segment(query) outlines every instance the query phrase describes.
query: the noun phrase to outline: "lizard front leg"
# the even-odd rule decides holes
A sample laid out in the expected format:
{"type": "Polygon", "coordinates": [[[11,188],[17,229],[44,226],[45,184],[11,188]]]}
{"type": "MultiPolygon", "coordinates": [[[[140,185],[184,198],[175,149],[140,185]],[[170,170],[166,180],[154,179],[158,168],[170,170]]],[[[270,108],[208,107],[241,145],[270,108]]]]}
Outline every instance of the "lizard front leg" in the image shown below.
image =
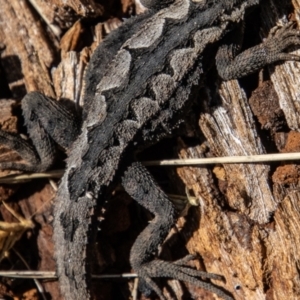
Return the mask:
{"type": "Polygon", "coordinates": [[[4,162],[0,163],[0,169],[11,169],[32,172],[39,172],[47,170],[53,165],[57,149],[54,142],[55,142],[67,150],[79,133],[80,123],[78,119],[74,113],[59,102],[45,96],[37,92],[33,92],[26,95],[22,100],[21,105],[26,128],[30,138],[30,141],[24,139],[17,135],[0,130],[0,143],[16,151],[22,158],[26,162],[4,162]]]}
{"type": "Polygon", "coordinates": [[[229,80],[238,78],[249,75],[270,64],[280,61],[300,61],[300,56],[299,56],[284,52],[288,47],[293,46],[300,45],[300,31],[295,29],[291,28],[291,23],[279,29],[274,35],[269,37],[262,43],[246,50],[238,54],[240,49],[240,45],[236,43],[237,39],[236,36],[232,36],[234,41],[229,40],[220,47],[216,56],[216,65],[218,73],[223,80],[229,80]]]}
{"type": "Polygon", "coordinates": [[[183,265],[194,257],[190,255],[180,260],[173,262],[169,262],[153,258],[153,254],[157,251],[158,246],[163,242],[175,222],[176,218],[175,207],[164,192],[157,185],[148,171],[139,163],[133,163],[126,171],[122,179],[122,184],[129,195],[136,201],[154,214],[154,218],[151,222],[137,238],[130,252],[130,261],[132,267],[138,275],[142,283],[143,291],[154,290],[161,299],[165,299],[160,288],[153,280],[153,278],[160,277],[166,277],[188,282],[217,294],[224,299],[234,299],[214,285],[196,278],[199,277],[217,279],[222,279],[222,276],[215,274],[208,273],[192,269],[183,265]]]}

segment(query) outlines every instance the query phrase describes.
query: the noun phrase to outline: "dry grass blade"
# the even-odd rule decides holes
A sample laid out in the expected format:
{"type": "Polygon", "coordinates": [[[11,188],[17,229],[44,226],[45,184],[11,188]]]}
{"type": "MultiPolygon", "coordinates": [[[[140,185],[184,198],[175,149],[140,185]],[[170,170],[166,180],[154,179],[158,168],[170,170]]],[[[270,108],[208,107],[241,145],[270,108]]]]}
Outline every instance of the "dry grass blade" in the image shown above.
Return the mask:
{"type": "Polygon", "coordinates": [[[5,207],[19,222],[10,223],[6,222],[0,221],[0,261],[7,256],[7,255],[9,251],[20,238],[21,238],[25,231],[26,231],[35,227],[34,226],[33,222],[22,217],[18,214],[10,207],[3,201],[4,202],[2,202],[5,207]]]}
{"type": "MultiPolygon", "coordinates": [[[[213,157],[207,158],[183,159],[161,160],[144,161],[143,164],[146,166],[190,166],[197,165],[220,164],[226,164],[249,163],[264,163],[276,161],[281,161],[300,160],[300,152],[296,152],[294,153],[283,153],[265,154],[255,155],[235,156],[213,157]]],[[[29,181],[33,179],[48,178],[60,178],[63,174],[65,170],[53,170],[48,172],[42,173],[26,174],[5,176],[5,177],[0,178],[0,184],[12,184],[29,181]]]]}
{"type": "Polygon", "coordinates": [[[11,175],[0,178],[0,184],[17,184],[30,181],[34,179],[49,178],[56,178],[60,179],[63,174],[64,170],[53,170],[43,173],[24,174],[18,175],[11,175]]]}
{"type": "MultiPolygon", "coordinates": [[[[238,156],[216,157],[210,158],[188,159],[161,160],[150,161],[146,161],[142,162],[145,166],[189,166],[196,165],[219,164],[227,164],[250,163],[261,163],[289,161],[294,160],[300,160],[300,152],[295,152],[293,153],[286,153],[266,154],[258,155],[238,156]]],[[[53,170],[43,173],[24,174],[18,175],[13,175],[7,176],[0,178],[0,184],[17,184],[30,181],[34,179],[49,178],[61,178],[65,170],[53,170]]]]}
{"type": "MultiPolygon", "coordinates": [[[[41,296],[41,297],[43,300],[47,300],[47,299],[45,295],[45,291],[43,287],[40,282],[39,282],[37,278],[33,278],[33,282],[34,281],[37,288],[41,296]]],[[[16,254],[21,260],[26,267],[26,268],[30,270],[30,268],[26,261],[23,257],[18,251],[13,249],[16,254]]]]}
{"type": "Polygon", "coordinates": [[[189,159],[164,160],[150,161],[146,161],[142,163],[146,166],[153,166],[157,165],[162,166],[180,166],[185,165],[183,166],[195,165],[218,164],[226,164],[249,163],[265,163],[270,162],[281,161],[300,160],[300,155],[299,151],[294,153],[286,153],[266,154],[258,155],[238,156],[216,157],[211,158],[189,159]]]}
{"type": "MultiPolygon", "coordinates": [[[[32,279],[36,278],[37,279],[57,279],[56,273],[53,271],[25,271],[16,270],[12,271],[0,271],[0,276],[10,278],[15,278],[32,279]]],[[[136,274],[132,273],[124,273],[122,274],[110,274],[92,275],[93,280],[94,279],[102,279],[121,278],[136,278],[137,276],[136,274]]]]}
{"type": "Polygon", "coordinates": [[[8,278],[14,278],[33,279],[57,279],[57,277],[54,271],[18,271],[14,270],[16,271],[0,271],[0,276],[8,278]]]}

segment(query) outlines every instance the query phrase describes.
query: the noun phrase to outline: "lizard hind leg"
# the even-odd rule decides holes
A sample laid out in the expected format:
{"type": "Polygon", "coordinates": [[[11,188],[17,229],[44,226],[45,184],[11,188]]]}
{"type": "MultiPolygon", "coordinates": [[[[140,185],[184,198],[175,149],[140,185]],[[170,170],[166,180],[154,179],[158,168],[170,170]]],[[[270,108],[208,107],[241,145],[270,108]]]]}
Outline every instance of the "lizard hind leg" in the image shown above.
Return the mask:
{"type": "Polygon", "coordinates": [[[130,262],[132,267],[142,281],[146,291],[150,289],[155,291],[161,299],[164,299],[161,291],[157,285],[153,282],[152,278],[166,277],[188,282],[217,294],[227,300],[232,300],[233,298],[229,296],[219,288],[207,282],[201,280],[196,277],[200,277],[214,279],[224,279],[219,275],[200,271],[184,266],[190,260],[194,258],[194,255],[189,255],[181,259],[174,262],[170,262],[154,259],[154,254],[157,250],[157,248],[164,240],[168,234],[176,219],[176,214],[174,206],[165,193],[160,189],[144,166],[139,163],[133,163],[125,172],[122,179],[122,184],[129,195],[136,201],[150,211],[156,216],[137,238],[131,249],[130,256],[130,262]]]}

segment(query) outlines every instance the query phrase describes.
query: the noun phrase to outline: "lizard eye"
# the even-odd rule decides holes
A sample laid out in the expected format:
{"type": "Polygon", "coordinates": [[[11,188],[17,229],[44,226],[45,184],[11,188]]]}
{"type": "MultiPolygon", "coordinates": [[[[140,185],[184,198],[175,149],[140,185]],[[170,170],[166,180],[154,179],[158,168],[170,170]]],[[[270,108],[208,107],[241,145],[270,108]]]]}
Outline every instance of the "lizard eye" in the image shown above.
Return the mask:
{"type": "Polygon", "coordinates": [[[152,9],[161,9],[173,3],[175,1],[173,0],[140,0],[141,4],[147,8],[152,9]]]}

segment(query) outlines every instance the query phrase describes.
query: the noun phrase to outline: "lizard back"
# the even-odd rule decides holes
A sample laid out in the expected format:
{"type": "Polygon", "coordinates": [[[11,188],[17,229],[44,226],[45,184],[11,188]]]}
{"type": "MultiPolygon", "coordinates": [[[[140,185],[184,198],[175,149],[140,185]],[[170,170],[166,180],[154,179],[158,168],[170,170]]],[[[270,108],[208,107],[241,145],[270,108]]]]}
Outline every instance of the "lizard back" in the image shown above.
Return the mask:
{"type": "MultiPolygon", "coordinates": [[[[201,9],[195,4],[187,0],[177,2],[172,6],[162,10],[142,22],[140,29],[121,44],[119,49],[115,49],[110,64],[99,65],[99,60],[105,53],[106,48],[100,45],[98,53],[94,55],[87,72],[83,127],[82,134],[73,146],[68,161],[68,174],[69,190],[71,199],[75,199],[87,192],[94,193],[94,190],[88,190],[88,183],[95,180],[105,186],[110,183],[114,176],[123,153],[137,139],[144,141],[151,140],[156,141],[171,131],[170,123],[182,109],[189,98],[193,86],[199,84],[200,77],[203,72],[201,65],[201,54],[206,47],[222,37],[226,32],[228,24],[224,23],[218,28],[218,18],[223,10],[223,4],[218,4],[209,9],[205,7],[201,9]],[[73,152],[76,162],[72,160],[73,152]],[[82,161],[77,161],[80,156],[82,161]]],[[[114,41],[116,37],[110,37],[107,42],[114,41]]]]}
{"type": "MultiPolygon", "coordinates": [[[[127,150],[134,148],[134,140],[155,142],[172,131],[173,122],[188,100],[193,86],[198,85],[204,72],[202,66],[202,53],[210,45],[217,47],[216,43],[231,29],[232,21],[223,21],[224,16],[234,14],[233,6],[238,3],[242,6],[251,4],[238,0],[214,2],[203,5],[194,3],[189,0],[177,1],[170,6],[155,12],[150,12],[126,23],[102,43],[95,52],[86,74],[86,85],[84,102],[82,132],[71,148],[67,161],[67,166],[58,191],[55,208],[54,239],[60,245],[56,252],[56,257],[61,287],[63,294],[75,296],[79,299],[86,299],[90,296],[87,287],[88,276],[87,253],[88,233],[95,205],[103,204],[105,190],[112,182],[121,164],[126,166],[132,161],[132,157],[127,155],[127,150]],[[107,55],[102,62],[100,58],[107,55]]],[[[236,22],[240,19],[238,15],[236,22]]]]}

